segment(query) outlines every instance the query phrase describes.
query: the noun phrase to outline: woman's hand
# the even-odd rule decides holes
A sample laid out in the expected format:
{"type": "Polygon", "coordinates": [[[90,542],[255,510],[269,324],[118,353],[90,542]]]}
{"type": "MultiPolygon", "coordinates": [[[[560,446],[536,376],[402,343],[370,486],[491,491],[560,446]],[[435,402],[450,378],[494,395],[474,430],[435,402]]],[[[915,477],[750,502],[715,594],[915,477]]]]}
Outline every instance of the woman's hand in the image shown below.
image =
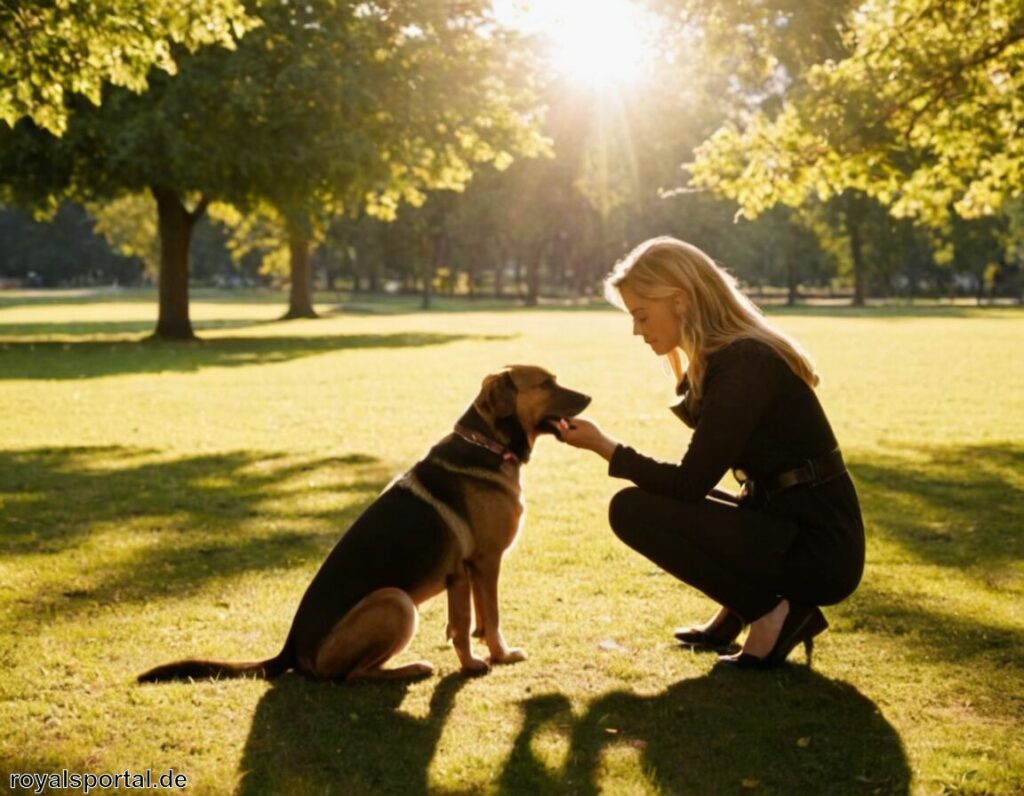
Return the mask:
{"type": "Polygon", "coordinates": [[[609,461],[618,443],[609,437],[593,422],[582,418],[573,418],[568,420],[563,418],[558,421],[557,426],[559,439],[564,442],[575,447],[593,451],[609,461]]]}

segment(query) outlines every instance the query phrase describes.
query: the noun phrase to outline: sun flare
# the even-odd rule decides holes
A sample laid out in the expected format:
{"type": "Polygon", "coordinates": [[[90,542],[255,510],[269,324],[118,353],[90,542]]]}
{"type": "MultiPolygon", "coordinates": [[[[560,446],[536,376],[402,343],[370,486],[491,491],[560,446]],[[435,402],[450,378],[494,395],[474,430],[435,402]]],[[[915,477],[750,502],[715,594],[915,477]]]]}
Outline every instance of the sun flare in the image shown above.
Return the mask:
{"type": "Polygon", "coordinates": [[[546,40],[551,66],[562,76],[573,83],[598,89],[627,86],[642,80],[652,67],[656,29],[652,15],[630,0],[520,0],[506,0],[496,6],[504,6],[509,19],[522,28],[542,35],[546,40]]]}

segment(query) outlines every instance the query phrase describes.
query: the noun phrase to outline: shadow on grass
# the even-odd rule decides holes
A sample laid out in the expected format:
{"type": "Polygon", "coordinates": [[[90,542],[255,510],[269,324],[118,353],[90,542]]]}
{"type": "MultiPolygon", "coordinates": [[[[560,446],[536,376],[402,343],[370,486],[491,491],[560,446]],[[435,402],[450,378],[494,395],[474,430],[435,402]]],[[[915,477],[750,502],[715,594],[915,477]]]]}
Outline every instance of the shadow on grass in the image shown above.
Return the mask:
{"type": "Polygon", "coordinates": [[[169,461],[152,461],[153,452],[117,447],[0,452],[0,555],[24,557],[39,574],[17,600],[24,614],[42,616],[55,609],[65,611],[84,606],[148,600],[162,595],[187,593],[212,580],[229,578],[244,572],[289,568],[319,559],[392,477],[392,469],[376,458],[360,454],[314,459],[246,452],[200,456],[169,461]]]}
{"type": "MultiPolygon", "coordinates": [[[[84,337],[98,335],[146,335],[152,333],[156,324],[154,320],[139,320],[135,321],[80,321],[56,322],[0,323],[0,338],[8,338],[8,346],[11,338],[28,338],[55,335],[84,337]]],[[[203,331],[222,329],[237,329],[265,325],[271,321],[247,319],[225,319],[219,320],[192,321],[193,328],[200,336],[203,331]]]]}
{"type": "Polygon", "coordinates": [[[240,765],[241,775],[237,792],[243,796],[295,793],[341,794],[348,796],[363,794],[399,794],[409,796],[436,792],[428,786],[427,772],[457,694],[467,680],[460,674],[450,674],[437,682],[427,717],[420,718],[398,711],[408,689],[408,683],[390,682],[339,684],[313,682],[291,673],[274,682],[257,706],[240,765]]]}
{"type": "Polygon", "coordinates": [[[984,578],[997,574],[1000,567],[1024,559],[1024,536],[1020,532],[1020,508],[1024,503],[1024,446],[1004,444],[967,446],[924,446],[911,449],[909,457],[853,456],[850,466],[860,494],[865,521],[871,532],[881,534],[918,559],[938,565],[968,569],[971,574],[984,578]]]}
{"type": "MultiPolygon", "coordinates": [[[[874,704],[849,684],[832,681],[803,668],[790,667],[771,674],[714,670],[707,676],[674,684],[660,694],[645,697],[619,690],[596,698],[579,718],[574,715],[567,697],[559,693],[535,696],[521,703],[523,722],[497,783],[499,793],[592,794],[607,792],[605,755],[619,751],[638,756],[641,770],[651,786],[662,793],[731,793],[754,787],[758,793],[908,794],[912,775],[899,736],[874,704]],[[552,731],[569,745],[559,768],[537,758],[532,746],[536,737],[552,731]]],[[[240,793],[419,794],[448,792],[428,780],[427,773],[463,677],[453,673],[438,682],[427,717],[417,718],[398,711],[408,686],[398,683],[343,685],[313,683],[291,674],[274,683],[257,706],[241,764],[240,793]]]]}
{"type": "Polygon", "coordinates": [[[582,717],[574,717],[567,699],[561,694],[538,695],[522,702],[523,724],[500,778],[501,793],[558,793],[595,794],[608,791],[601,779],[609,754],[635,755],[649,784],[661,793],[771,793],[860,794],[865,793],[908,794],[912,774],[899,736],[874,704],[850,684],[829,680],[801,666],[770,672],[738,672],[716,667],[707,676],[674,684],[658,695],[642,696],[625,691],[611,692],[590,703],[582,717]],[[538,759],[531,746],[536,736],[549,730],[569,740],[563,764],[556,770],[538,759]]]}
{"type": "Polygon", "coordinates": [[[870,635],[887,649],[899,650],[911,664],[914,660],[969,665],[975,671],[988,673],[973,684],[978,692],[988,692],[994,701],[987,707],[991,712],[1001,714],[1011,721],[1019,720],[1024,711],[1024,691],[1017,689],[1015,694],[999,693],[1002,680],[996,681],[995,672],[1002,671],[1020,685],[1024,685],[1024,668],[1020,651],[1024,646],[1024,627],[1009,628],[947,613],[940,613],[923,609],[913,593],[884,591],[872,588],[870,583],[859,590],[850,602],[854,607],[847,611],[847,620],[852,630],[870,635]]]}
{"type": "MultiPolygon", "coordinates": [[[[594,794],[607,791],[608,754],[636,755],[647,783],[661,793],[737,793],[753,787],[758,793],[908,794],[912,776],[900,738],[876,706],[849,684],[829,680],[800,666],[769,673],[731,672],[717,668],[705,677],[680,682],[651,697],[618,690],[595,698],[580,717],[573,714],[568,698],[560,692],[536,696],[521,702],[522,724],[496,785],[499,793],[594,794]],[[560,767],[536,757],[534,741],[553,732],[568,746],[560,767]]],[[[273,683],[256,708],[242,761],[239,793],[408,794],[449,793],[443,784],[428,781],[428,771],[456,695],[466,679],[455,673],[438,681],[427,716],[420,718],[398,711],[409,686],[399,683],[340,685],[312,682],[290,674],[273,683]]]]}
{"type": "Polygon", "coordinates": [[[193,372],[212,367],[231,367],[284,362],[315,355],[355,349],[435,346],[468,339],[494,340],[505,337],[410,332],[381,335],[345,335],[289,337],[219,338],[193,343],[170,343],[153,340],[100,342],[84,341],[0,342],[0,379],[83,379],[125,374],[172,372],[193,372]]]}

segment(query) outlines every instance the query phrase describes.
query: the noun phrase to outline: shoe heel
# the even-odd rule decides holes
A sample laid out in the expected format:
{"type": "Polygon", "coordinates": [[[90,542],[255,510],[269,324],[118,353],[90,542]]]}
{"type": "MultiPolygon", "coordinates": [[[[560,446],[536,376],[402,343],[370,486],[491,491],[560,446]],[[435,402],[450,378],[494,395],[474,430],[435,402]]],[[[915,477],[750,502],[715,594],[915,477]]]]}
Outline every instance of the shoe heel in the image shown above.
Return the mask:
{"type": "Polygon", "coordinates": [[[804,640],[803,644],[808,668],[811,668],[814,648],[814,637],[809,637],[804,640]]]}

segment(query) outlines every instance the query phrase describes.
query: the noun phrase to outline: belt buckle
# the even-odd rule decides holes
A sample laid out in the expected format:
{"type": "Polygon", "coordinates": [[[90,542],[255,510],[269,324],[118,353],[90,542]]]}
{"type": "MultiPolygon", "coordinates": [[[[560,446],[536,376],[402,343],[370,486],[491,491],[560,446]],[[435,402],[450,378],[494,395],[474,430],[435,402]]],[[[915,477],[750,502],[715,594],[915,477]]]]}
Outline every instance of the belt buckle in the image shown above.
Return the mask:
{"type": "Polygon", "coordinates": [[[744,485],[751,480],[747,472],[740,468],[732,468],[732,473],[734,478],[740,485],[744,485]]]}

